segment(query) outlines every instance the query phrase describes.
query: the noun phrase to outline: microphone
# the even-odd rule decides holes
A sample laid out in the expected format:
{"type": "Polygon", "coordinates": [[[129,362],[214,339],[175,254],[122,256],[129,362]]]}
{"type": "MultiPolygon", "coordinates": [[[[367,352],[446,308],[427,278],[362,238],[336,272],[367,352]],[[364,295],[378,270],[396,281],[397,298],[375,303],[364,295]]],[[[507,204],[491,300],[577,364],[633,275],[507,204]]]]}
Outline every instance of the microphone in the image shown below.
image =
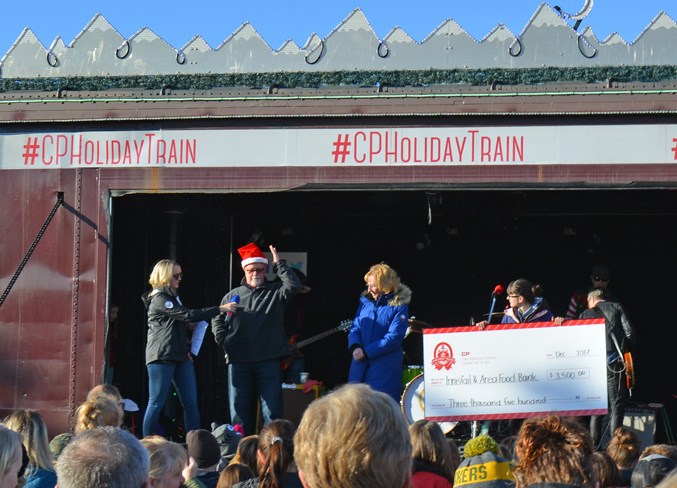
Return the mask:
{"type": "MultiPolygon", "coordinates": [[[[240,303],[240,299],[239,295],[236,294],[231,297],[231,299],[230,303],[240,303]]],[[[227,315],[224,323],[229,323],[232,319],[234,312],[230,311],[225,315],[227,315]]]]}
{"type": "Polygon", "coordinates": [[[488,323],[491,323],[493,312],[495,305],[497,296],[503,293],[504,289],[502,285],[498,284],[499,285],[496,285],[491,295],[491,302],[489,311],[488,320],[487,318],[488,323]]]}

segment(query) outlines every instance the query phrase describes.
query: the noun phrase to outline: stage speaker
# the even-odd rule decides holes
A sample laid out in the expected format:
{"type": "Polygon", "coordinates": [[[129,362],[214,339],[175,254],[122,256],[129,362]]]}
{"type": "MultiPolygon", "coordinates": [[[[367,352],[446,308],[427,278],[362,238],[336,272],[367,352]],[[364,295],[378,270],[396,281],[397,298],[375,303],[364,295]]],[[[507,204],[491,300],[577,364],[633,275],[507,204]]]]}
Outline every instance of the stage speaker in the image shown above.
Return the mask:
{"type": "Polygon", "coordinates": [[[320,385],[314,385],[310,391],[304,392],[302,385],[297,385],[293,388],[286,384],[283,390],[283,418],[291,421],[297,427],[306,408],[312,401],[322,395],[324,388],[320,385]]]}
{"type": "Polygon", "coordinates": [[[656,423],[656,410],[649,408],[626,408],[623,425],[629,428],[638,434],[641,442],[641,450],[655,443],[656,423]]]}
{"type": "MultiPolygon", "coordinates": [[[[656,410],[649,408],[626,408],[623,421],[623,425],[636,433],[640,439],[641,445],[641,450],[654,443],[656,428],[656,410]]],[[[605,446],[609,443],[611,436],[609,430],[608,415],[602,419],[602,433],[601,446],[605,446]]]]}

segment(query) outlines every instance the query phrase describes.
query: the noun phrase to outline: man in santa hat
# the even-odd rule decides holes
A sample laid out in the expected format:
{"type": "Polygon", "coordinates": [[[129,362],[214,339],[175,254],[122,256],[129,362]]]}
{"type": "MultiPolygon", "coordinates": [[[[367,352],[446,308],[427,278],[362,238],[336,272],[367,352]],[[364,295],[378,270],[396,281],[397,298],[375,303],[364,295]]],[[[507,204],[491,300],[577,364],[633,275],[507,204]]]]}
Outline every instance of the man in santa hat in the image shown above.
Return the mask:
{"type": "Polygon", "coordinates": [[[217,344],[224,350],[228,369],[228,382],[231,422],[235,424],[242,424],[247,435],[256,434],[257,399],[260,399],[264,425],[274,419],[282,417],[283,407],[281,384],[282,378],[280,359],[289,356],[290,352],[284,327],[284,312],[288,301],[297,294],[302,285],[299,279],[285,260],[280,259],[276,247],[270,246],[275,271],[280,280],[266,281],[267,258],[256,244],[250,243],[238,249],[245,275],[240,285],[226,294],[220,304],[228,306],[229,312],[212,319],[212,330],[217,344]]]}

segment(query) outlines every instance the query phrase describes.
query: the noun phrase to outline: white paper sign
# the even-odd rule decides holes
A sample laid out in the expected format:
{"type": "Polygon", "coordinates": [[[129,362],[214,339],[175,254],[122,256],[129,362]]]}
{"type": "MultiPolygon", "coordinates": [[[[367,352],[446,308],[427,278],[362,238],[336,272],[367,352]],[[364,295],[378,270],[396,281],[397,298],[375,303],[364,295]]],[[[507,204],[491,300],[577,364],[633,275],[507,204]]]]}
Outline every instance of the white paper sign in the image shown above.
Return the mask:
{"type": "Polygon", "coordinates": [[[483,330],[472,327],[459,327],[440,329],[424,329],[425,417],[431,420],[442,421],[524,418],[555,412],[565,415],[594,415],[607,413],[606,347],[604,319],[570,321],[559,327],[552,322],[492,325],[483,330]]]}
{"type": "Polygon", "coordinates": [[[207,330],[208,324],[206,321],[201,321],[196,324],[195,330],[194,328],[192,335],[191,348],[191,353],[194,357],[198,355],[203,342],[206,330],[207,330]]]}

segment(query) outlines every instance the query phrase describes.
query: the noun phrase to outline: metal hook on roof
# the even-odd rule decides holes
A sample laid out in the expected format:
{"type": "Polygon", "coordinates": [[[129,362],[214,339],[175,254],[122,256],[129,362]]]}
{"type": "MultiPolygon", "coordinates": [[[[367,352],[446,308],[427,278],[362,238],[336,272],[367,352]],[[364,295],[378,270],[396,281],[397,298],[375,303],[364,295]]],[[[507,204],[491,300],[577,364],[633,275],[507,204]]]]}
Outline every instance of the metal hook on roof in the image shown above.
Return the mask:
{"type": "Polygon", "coordinates": [[[594,4],[594,0],[585,0],[583,6],[579,12],[573,13],[568,13],[563,11],[559,6],[555,6],[554,8],[563,15],[574,20],[581,20],[587,16],[593,8],[594,4]]]}
{"type": "Polygon", "coordinates": [[[305,62],[308,64],[313,65],[317,63],[321,58],[324,54],[325,48],[324,40],[320,39],[319,43],[312,48],[305,56],[305,62]],[[311,59],[311,55],[318,51],[319,46],[319,53],[315,59],[311,59]]]}
{"type": "Polygon", "coordinates": [[[597,49],[588,42],[583,36],[579,34],[578,37],[577,44],[578,42],[578,48],[582,55],[587,58],[590,59],[596,56],[597,52],[597,49]],[[584,50],[582,44],[582,43],[592,50],[592,54],[587,54],[584,50]]]}
{"type": "Polygon", "coordinates": [[[116,57],[121,60],[127,58],[131,52],[131,46],[128,40],[125,39],[123,43],[116,49],[116,57]]]}
{"type": "Polygon", "coordinates": [[[513,57],[517,57],[521,55],[523,51],[523,45],[519,37],[515,37],[513,41],[509,47],[509,54],[513,57]],[[514,47],[517,45],[520,49],[516,52],[514,51],[514,47]]]}
{"type": "Polygon", "coordinates": [[[594,4],[594,0],[585,0],[584,4],[580,11],[574,14],[565,12],[558,6],[554,6],[554,9],[559,12],[562,17],[567,19],[571,19],[575,20],[573,28],[576,32],[579,27],[583,19],[589,14],[592,9],[594,4]]]}
{"type": "Polygon", "coordinates": [[[176,62],[180,65],[184,65],[187,61],[187,59],[185,53],[181,50],[177,50],[176,55],[176,62]]]}
{"type": "Polygon", "coordinates": [[[69,89],[69,87],[67,86],[62,86],[58,88],[57,93],[57,98],[63,98],[66,93],[69,89]]]}
{"type": "Polygon", "coordinates": [[[385,41],[380,41],[380,42],[377,49],[377,53],[380,58],[385,58],[389,56],[389,49],[385,41]]]}
{"type": "Polygon", "coordinates": [[[50,66],[54,68],[59,66],[59,60],[57,56],[50,50],[48,50],[46,54],[46,58],[47,62],[50,66]]]}

